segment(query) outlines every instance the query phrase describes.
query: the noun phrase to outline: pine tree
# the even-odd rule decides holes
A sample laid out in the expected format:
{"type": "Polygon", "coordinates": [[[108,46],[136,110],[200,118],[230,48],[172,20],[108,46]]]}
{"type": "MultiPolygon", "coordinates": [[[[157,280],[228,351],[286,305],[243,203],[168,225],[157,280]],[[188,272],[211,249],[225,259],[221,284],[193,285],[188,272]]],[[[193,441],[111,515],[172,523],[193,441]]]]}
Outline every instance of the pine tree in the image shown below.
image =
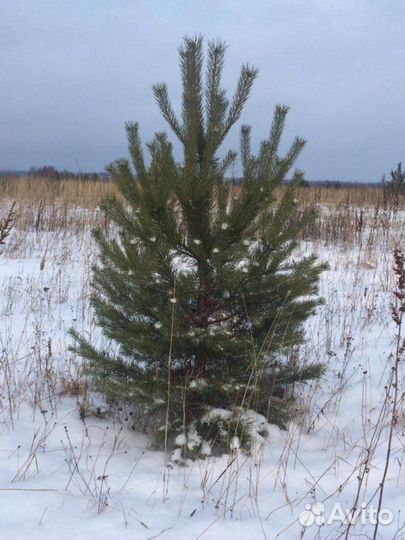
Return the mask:
{"type": "Polygon", "coordinates": [[[6,239],[10,236],[14,224],[15,218],[15,201],[11,206],[11,207],[8,213],[3,221],[0,221],[0,255],[2,254],[1,247],[3,245],[6,243],[6,239]]]}
{"type": "Polygon", "coordinates": [[[390,171],[390,175],[391,179],[388,183],[389,192],[395,208],[397,211],[399,206],[401,195],[405,195],[405,173],[402,169],[402,164],[398,162],[397,168],[390,171]]]}
{"type": "Polygon", "coordinates": [[[121,194],[104,202],[103,211],[112,224],[112,232],[95,231],[94,235],[100,251],[99,263],[94,267],[92,305],[103,334],[116,346],[114,351],[99,350],[74,331],[75,351],[83,357],[96,388],[104,393],[110,403],[126,403],[131,407],[138,426],[143,423],[153,428],[158,440],[166,447],[181,445],[180,454],[209,453],[212,449],[227,450],[234,444],[249,449],[257,433],[263,434],[267,420],[283,427],[290,416],[293,384],[320,377],[322,365],[289,361],[289,353],[303,340],[303,324],[321,302],[317,294],[318,277],[325,266],[318,263],[314,254],[297,259],[293,256],[297,237],[315,216],[311,211],[299,211],[296,188],[303,180],[303,174],[297,170],[276,201],[275,190],[283,184],[305,143],[304,139],[296,138],[284,157],[277,155],[288,108],[281,105],[276,106],[269,137],[262,142],[257,157],[251,151],[251,127],[242,126],[240,132],[241,183],[235,186],[225,177],[238,155],[231,150],[221,159],[218,152],[231,128],[238,121],[257,75],[257,69],[246,64],[242,67],[235,94],[229,102],[221,83],[226,45],[218,41],[208,43],[206,75],[203,81],[203,38],[186,38],[179,52],[183,89],[181,122],[170,104],[166,84],[158,84],[153,87],[154,96],[162,114],[183,147],[183,162],[178,164],[173,155],[173,148],[165,133],[157,133],[148,145],[150,164],[146,164],[137,123],[128,123],[126,127],[132,164],[123,159],[111,165],[109,170],[121,194]]]}

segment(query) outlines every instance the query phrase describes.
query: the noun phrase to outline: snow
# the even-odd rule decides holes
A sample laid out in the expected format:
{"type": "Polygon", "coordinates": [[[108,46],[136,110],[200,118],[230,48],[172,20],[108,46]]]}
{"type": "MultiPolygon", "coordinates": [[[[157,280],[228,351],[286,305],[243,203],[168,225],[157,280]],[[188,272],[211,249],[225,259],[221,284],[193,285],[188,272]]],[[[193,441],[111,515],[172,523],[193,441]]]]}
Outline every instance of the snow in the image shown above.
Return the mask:
{"type": "MultiPolygon", "coordinates": [[[[385,463],[389,409],[384,403],[392,362],[396,328],[389,313],[393,287],[392,248],[396,242],[404,244],[403,217],[399,215],[397,225],[388,238],[382,229],[374,233],[373,242],[325,247],[323,243],[302,243],[302,253],[316,252],[331,265],[322,277],[321,292],[327,300],[306,328],[307,341],[299,353],[304,360],[325,362],[327,370],[322,380],[297,390],[297,417],[285,432],[257,417],[255,430],[268,429],[268,434],[248,457],[239,450],[223,457],[211,457],[209,445],[203,448],[206,458],[182,464],[180,448],[168,456],[151,448],[148,436],[131,430],[131,419],[123,410],[114,417],[109,416],[102,398],[92,393],[82,378],[80,360],[67,350],[71,341],[67,333],[71,326],[108,348],[96,326],[89,305],[91,266],[96,255],[89,230],[29,233],[15,230],[0,260],[0,539],[160,539],[164,540],[237,538],[278,540],[306,538],[335,539],[346,529],[338,523],[303,528],[298,517],[314,504],[327,515],[338,501],[347,509],[352,508],[366,456],[370,455],[358,501],[377,506],[377,492],[385,463]]],[[[397,424],[382,506],[393,511],[393,522],[379,527],[379,539],[404,538],[404,472],[403,467],[405,416],[402,412],[397,424]]],[[[349,537],[372,537],[374,526],[368,522],[351,527],[349,537]]]]}
{"type": "Polygon", "coordinates": [[[178,446],[183,446],[186,444],[187,440],[186,436],[183,432],[182,434],[179,434],[175,439],[175,444],[178,446]]]}
{"type": "Polygon", "coordinates": [[[214,421],[218,419],[225,421],[229,419],[232,415],[232,412],[226,409],[216,408],[211,408],[208,413],[204,415],[203,419],[207,420],[208,421],[214,421]]]}
{"type": "Polygon", "coordinates": [[[191,389],[202,390],[208,386],[208,383],[206,379],[202,378],[197,378],[199,379],[194,379],[190,382],[189,387],[191,389]]]}
{"type": "Polygon", "coordinates": [[[236,436],[235,435],[232,439],[231,444],[231,449],[235,451],[240,449],[240,441],[238,437],[236,436]]]}

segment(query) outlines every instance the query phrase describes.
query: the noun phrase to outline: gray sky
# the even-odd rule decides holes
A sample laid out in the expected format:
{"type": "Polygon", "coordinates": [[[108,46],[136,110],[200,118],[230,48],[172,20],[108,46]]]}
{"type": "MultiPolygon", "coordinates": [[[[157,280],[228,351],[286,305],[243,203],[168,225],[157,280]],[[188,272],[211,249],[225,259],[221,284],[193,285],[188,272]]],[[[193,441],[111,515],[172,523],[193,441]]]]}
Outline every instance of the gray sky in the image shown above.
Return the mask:
{"type": "MultiPolygon", "coordinates": [[[[47,164],[74,170],[102,170],[107,163],[127,154],[124,126],[125,120],[139,120],[144,140],[149,140],[155,131],[164,128],[151,93],[152,83],[167,81],[175,107],[179,107],[180,87],[177,52],[182,36],[202,33],[208,38],[222,37],[229,45],[223,85],[231,92],[235,87],[241,63],[248,61],[259,67],[260,74],[241,121],[252,124],[255,144],[268,134],[274,103],[281,102],[291,106],[284,139],[285,147],[295,134],[305,137],[308,143],[297,165],[305,171],[308,178],[374,181],[404,158],[405,134],[405,0],[53,0],[0,0],[0,168],[22,169],[47,164]]],[[[224,151],[237,145],[238,130],[234,129],[224,145],[224,151]]]]}

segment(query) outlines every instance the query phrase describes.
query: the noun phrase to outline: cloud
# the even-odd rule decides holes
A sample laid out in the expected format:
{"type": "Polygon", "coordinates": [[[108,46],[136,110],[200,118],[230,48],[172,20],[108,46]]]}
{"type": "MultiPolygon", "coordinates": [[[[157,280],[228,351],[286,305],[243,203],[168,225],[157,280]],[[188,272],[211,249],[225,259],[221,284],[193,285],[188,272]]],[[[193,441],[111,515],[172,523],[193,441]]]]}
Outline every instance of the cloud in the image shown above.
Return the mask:
{"type": "MultiPolygon", "coordinates": [[[[281,102],[291,105],[285,140],[285,146],[297,133],[309,140],[299,164],[311,179],[329,178],[375,180],[402,158],[405,140],[403,91],[405,80],[403,53],[405,11],[402,0],[271,0],[236,0],[193,2],[186,0],[89,1],[3,0],[0,9],[0,41],[3,77],[0,83],[1,103],[0,168],[21,168],[47,163],[62,167],[86,170],[102,169],[106,163],[127,153],[123,125],[126,120],[139,120],[145,140],[152,138],[153,132],[165,127],[153,101],[151,86],[156,81],[167,81],[175,105],[179,106],[181,93],[176,50],[185,34],[202,33],[209,38],[222,37],[229,45],[224,82],[230,92],[234,89],[241,63],[248,61],[260,67],[260,75],[242,120],[252,124],[255,144],[268,133],[274,103],[281,102]]],[[[224,150],[237,144],[238,134],[233,130],[224,150]]]]}

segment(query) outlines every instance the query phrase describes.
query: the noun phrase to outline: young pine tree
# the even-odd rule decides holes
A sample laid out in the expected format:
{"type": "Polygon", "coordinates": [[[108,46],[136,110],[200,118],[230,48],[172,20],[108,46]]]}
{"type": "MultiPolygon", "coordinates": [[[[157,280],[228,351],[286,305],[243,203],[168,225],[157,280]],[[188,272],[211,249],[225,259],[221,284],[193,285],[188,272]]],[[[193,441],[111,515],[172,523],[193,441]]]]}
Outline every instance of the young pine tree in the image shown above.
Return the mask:
{"type": "Polygon", "coordinates": [[[218,152],[231,128],[238,121],[258,71],[247,65],[243,66],[234,97],[229,101],[221,84],[225,47],[222,42],[209,42],[205,80],[203,80],[203,40],[199,37],[185,40],[179,51],[183,88],[181,121],[173,111],[165,83],[153,86],[154,96],[162,114],[183,148],[182,163],[175,162],[172,145],[164,133],[157,133],[149,145],[150,165],[145,162],[137,123],[126,125],[132,165],[126,160],[119,160],[108,168],[122,196],[115,197],[103,204],[103,211],[113,225],[111,234],[97,230],[94,235],[100,250],[99,263],[94,267],[92,305],[103,334],[116,345],[114,353],[98,349],[73,331],[76,342],[75,350],[83,357],[96,388],[112,403],[129,403],[138,422],[150,426],[166,448],[177,441],[184,454],[229,449],[231,442],[249,449],[255,434],[265,426],[267,420],[283,427],[289,415],[292,384],[319,377],[323,367],[317,363],[304,366],[288,360],[288,353],[303,340],[303,324],[320,302],[317,293],[318,277],[324,266],[316,263],[316,256],[293,257],[297,236],[314,216],[309,212],[298,212],[295,188],[303,182],[303,174],[297,171],[277,202],[273,191],[284,181],[304,145],[304,140],[297,137],[284,157],[277,155],[288,107],[278,105],[275,110],[269,137],[262,142],[257,156],[252,155],[250,126],[241,126],[240,137],[241,184],[236,187],[226,179],[226,173],[238,156],[233,150],[220,159],[218,152]]]}

